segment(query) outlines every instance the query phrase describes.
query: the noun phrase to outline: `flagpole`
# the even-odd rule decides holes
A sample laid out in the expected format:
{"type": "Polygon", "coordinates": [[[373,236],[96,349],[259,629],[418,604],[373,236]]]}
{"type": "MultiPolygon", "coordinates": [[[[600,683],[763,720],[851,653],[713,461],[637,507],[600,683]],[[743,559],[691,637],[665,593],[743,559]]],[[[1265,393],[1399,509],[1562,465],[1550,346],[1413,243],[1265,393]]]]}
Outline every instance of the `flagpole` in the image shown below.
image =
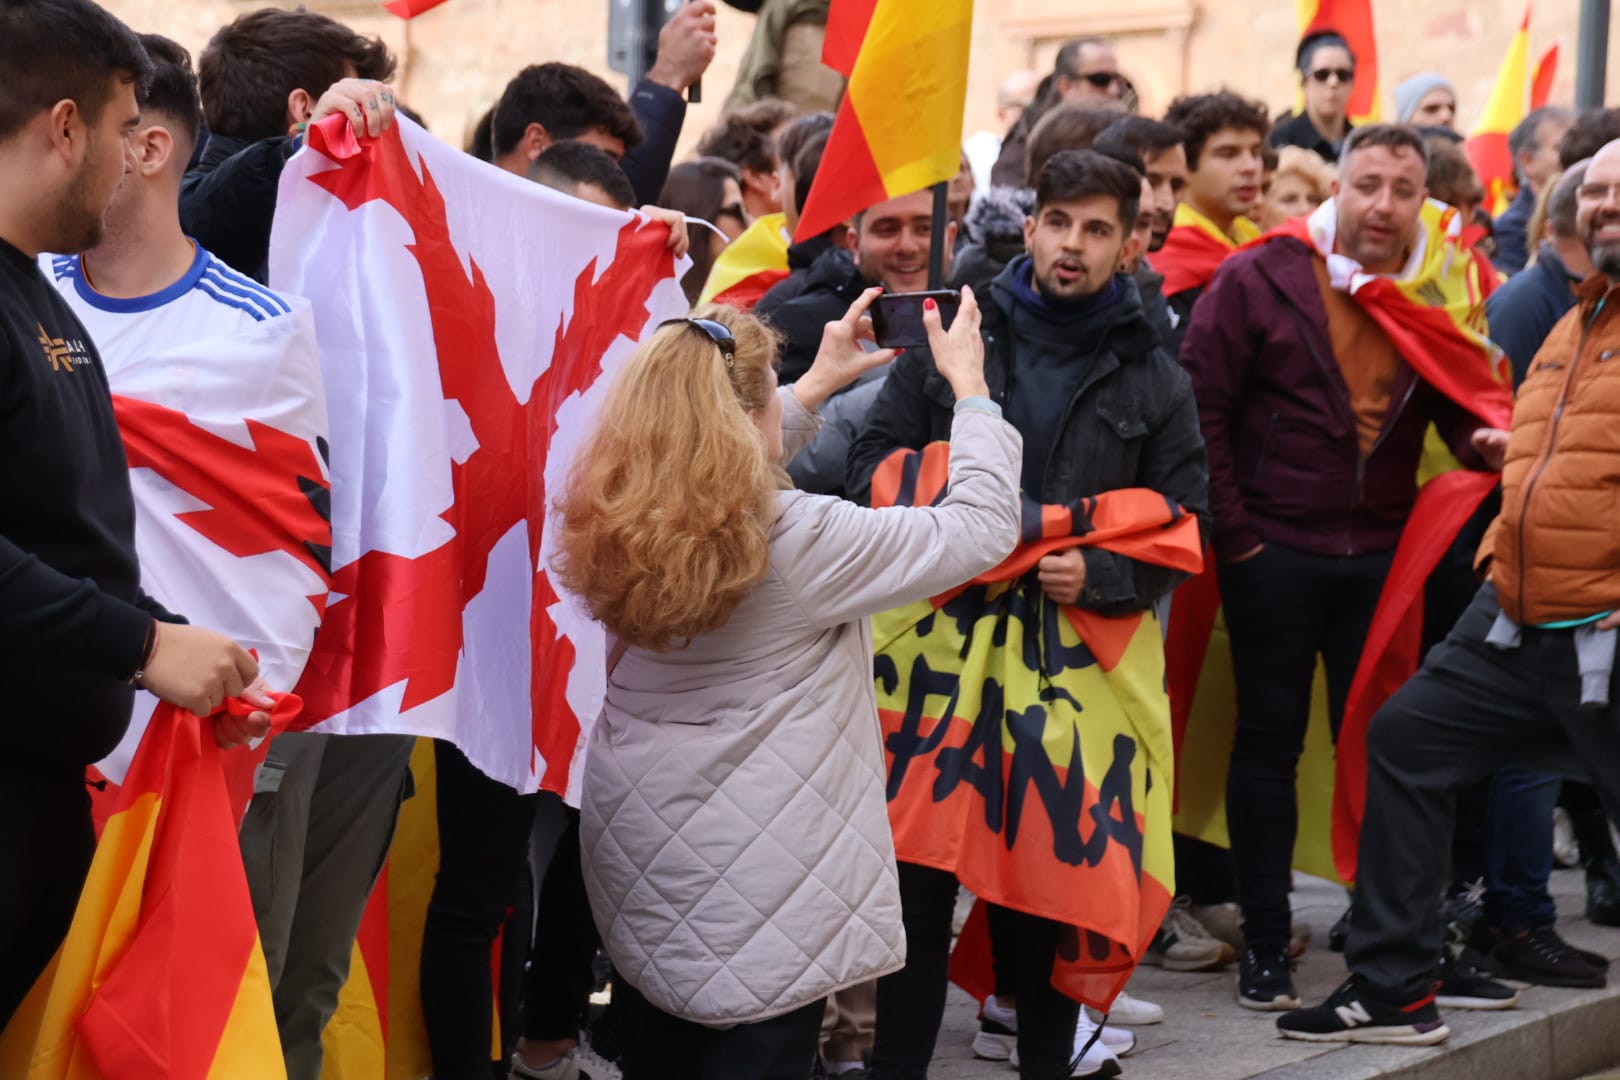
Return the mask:
{"type": "Polygon", "coordinates": [[[933,290],[944,288],[944,263],[946,236],[948,181],[942,181],[933,186],[932,224],[928,270],[928,289],[933,290]]]}

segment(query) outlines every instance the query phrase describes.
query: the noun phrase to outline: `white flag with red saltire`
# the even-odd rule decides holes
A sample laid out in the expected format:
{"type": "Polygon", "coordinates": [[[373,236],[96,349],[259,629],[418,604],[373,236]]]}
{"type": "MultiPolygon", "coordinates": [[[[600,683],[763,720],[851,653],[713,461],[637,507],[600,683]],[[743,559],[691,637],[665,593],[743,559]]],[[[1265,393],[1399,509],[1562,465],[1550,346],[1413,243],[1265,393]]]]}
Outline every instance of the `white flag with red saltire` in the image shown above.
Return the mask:
{"type": "Polygon", "coordinates": [[[452,740],[484,773],[523,792],[545,789],[578,800],[574,761],[605,691],[605,636],[577,601],[560,595],[547,568],[554,547],[547,513],[610,377],[647,329],[686,310],[665,227],[540,187],[458,152],[404,119],[381,138],[357,142],[337,116],[308,132],[308,145],[288,163],[280,184],[270,259],[272,285],[313,300],[332,427],[333,583],[327,614],[298,692],[306,704],[301,723],[326,732],[415,734],[452,740]]]}

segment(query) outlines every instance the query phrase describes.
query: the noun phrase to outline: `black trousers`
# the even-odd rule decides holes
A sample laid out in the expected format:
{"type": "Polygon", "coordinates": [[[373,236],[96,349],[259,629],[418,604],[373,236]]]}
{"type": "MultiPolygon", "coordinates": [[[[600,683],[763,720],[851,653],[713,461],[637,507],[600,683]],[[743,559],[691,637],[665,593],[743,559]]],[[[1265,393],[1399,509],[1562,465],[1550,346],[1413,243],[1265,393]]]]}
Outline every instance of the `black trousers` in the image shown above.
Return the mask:
{"type": "MultiPolygon", "coordinates": [[[[491,1075],[492,987],[492,948],[504,925],[514,938],[503,951],[502,989],[521,985],[522,958],[528,953],[529,841],[540,796],[523,794],[482,774],[452,743],[435,742],[440,862],[424,928],[420,968],[421,1002],[436,1080],[488,1080],[491,1075]]],[[[511,1016],[503,1016],[503,1042],[513,1042],[516,1024],[511,1016]]]]}
{"type": "Polygon", "coordinates": [[[635,1039],[623,1064],[623,1080],[808,1080],[814,1068],[825,1001],[821,999],[787,1014],[764,1021],[718,1030],[675,1017],[652,1006],[636,995],[635,1039]]]}
{"type": "Polygon", "coordinates": [[[63,770],[32,775],[19,763],[11,763],[0,775],[0,902],[0,1030],[4,1027],[50,961],[67,934],[94,852],[96,842],[83,771],[63,770]]]}
{"type": "Polygon", "coordinates": [[[1218,568],[1223,605],[1230,636],[1239,713],[1227,786],[1227,817],[1246,938],[1250,945],[1285,948],[1289,942],[1291,868],[1298,823],[1296,773],[1310,716],[1312,689],[1319,655],[1326,667],[1331,721],[1335,740],[1349,689],[1393,552],[1349,557],[1319,556],[1270,544],[1252,559],[1218,568]]]}
{"type": "Polygon", "coordinates": [[[1610,679],[1610,704],[1602,709],[1582,708],[1573,631],[1524,629],[1521,646],[1504,652],[1484,642],[1500,610],[1493,585],[1486,584],[1446,639],[1429,652],[1421,669],[1374,717],[1368,735],[1368,791],[1359,851],[1358,877],[1346,958],[1348,966],[1376,992],[1394,1000],[1413,1001],[1429,993],[1443,942],[1436,899],[1445,882],[1458,791],[1508,765],[1572,776],[1589,775],[1612,818],[1620,809],[1620,678],[1610,679]]]}
{"type": "MultiPolygon", "coordinates": [[[[879,1080],[925,1080],[941,1027],[947,991],[951,924],[959,885],[954,874],[901,861],[899,879],[907,944],[907,965],[901,970],[878,980],[877,1021],[871,1068],[879,1080]]],[[[1018,1045],[1021,1073],[1025,1080],[1068,1080],[1080,1005],[1052,988],[1050,976],[1064,930],[1061,923],[1001,908],[992,915],[1000,947],[997,957],[998,985],[1006,974],[1018,1001],[1018,1045]]]]}
{"type": "Polygon", "coordinates": [[[523,1033],[526,1039],[548,1041],[578,1038],[585,1025],[590,995],[594,987],[593,962],[600,943],[583,882],[579,836],[579,811],[564,806],[566,820],[537,897],[537,923],[529,967],[523,1014],[523,1033]]]}

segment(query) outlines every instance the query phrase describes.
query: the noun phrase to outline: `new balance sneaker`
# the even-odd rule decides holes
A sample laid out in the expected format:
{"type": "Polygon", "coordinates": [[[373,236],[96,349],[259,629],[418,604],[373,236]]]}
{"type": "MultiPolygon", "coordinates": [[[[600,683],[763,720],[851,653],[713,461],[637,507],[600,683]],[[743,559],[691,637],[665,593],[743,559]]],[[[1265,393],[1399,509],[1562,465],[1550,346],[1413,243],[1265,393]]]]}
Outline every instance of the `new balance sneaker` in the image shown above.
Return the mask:
{"type": "Polygon", "coordinates": [[[1134,997],[1122,991],[1117,997],[1106,1016],[1096,1009],[1087,1007],[1091,1017],[1099,1023],[1115,1024],[1128,1027],[1145,1026],[1161,1023],[1165,1015],[1162,1007],[1154,1003],[1134,997]]]}
{"type": "Polygon", "coordinates": [[[1172,904],[1142,962],[1174,971],[1213,971],[1230,964],[1237,954],[1231,945],[1212,936],[1197,919],[1190,914],[1187,898],[1179,898],[1172,904]]]}
{"type": "Polygon", "coordinates": [[[1513,1008],[1519,997],[1518,990],[1493,978],[1483,962],[1484,958],[1472,947],[1464,947],[1454,954],[1448,948],[1442,959],[1439,987],[1435,1001],[1439,1007],[1477,1010],[1498,1010],[1513,1008]]]}
{"type": "MultiPolygon", "coordinates": [[[[1017,1012],[1002,1006],[993,994],[985,1001],[981,1011],[980,1029],[970,1046],[974,1055],[982,1060],[1001,1061],[1015,1061],[1017,1041],[1017,1012]]],[[[1118,1057],[1128,1056],[1137,1047],[1134,1033],[1111,1025],[1102,1025],[1096,1042],[1118,1057]]],[[[1082,1007],[1075,1035],[1076,1054],[1091,1044],[1093,1034],[1100,1026],[1090,1018],[1086,1009],[1082,1007]]]]}
{"type": "Polygon", "coordinates": [[[1531,930],[1522,936],[1500,935],[1491,957],[1500,977],[1537,985],[1579,988],[1599,988],[1606,985],[1607,973],[1606,966],[1595,965],[1589,955],[1575,949],[1562,939],[1554,927],[1546,926],[1531,930]]]}
{"type": "Polygon", "coordinates": [[[1339,1042],[1426,1046],[1441,1043],[1449,1036],[1449,1029],[1441,1018],[1432,994],[1417,1001],[1401,1005],[1390,1004],[1364,992],[1353,975],[1320,1006],[1298,1009],[1278,1018],[1277,1025],[1282,1037],[1314,1042],[1339,1042]]]}
{"type": "Polygon", "coordinates": [[[1255,946],[1245,952],[1240,968],[1237,1000],[1242,1007],[1260,1011],[1296,1010],[1302,1004],[1291,977],[1291,963],[1283,946],[1255,946]]]}

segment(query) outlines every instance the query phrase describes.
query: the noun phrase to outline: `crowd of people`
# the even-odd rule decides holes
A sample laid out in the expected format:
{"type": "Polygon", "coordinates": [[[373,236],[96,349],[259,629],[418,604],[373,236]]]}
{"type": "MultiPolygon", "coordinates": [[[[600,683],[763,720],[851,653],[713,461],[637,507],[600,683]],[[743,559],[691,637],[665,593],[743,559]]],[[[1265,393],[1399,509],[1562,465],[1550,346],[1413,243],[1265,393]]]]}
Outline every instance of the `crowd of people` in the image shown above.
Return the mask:
{"type": "MultiPolygon", "coordinates": [[[[1602,986],[1609,961],[1561,939],[1549,890],[1556,811],[1574,824],[1593,922],[1620,927],[1620,867],[1608,826],[1620,806],[1620,706],[1613,675],[1620,616],[1620,393],[1607,344],[1620,338],[1620,110],[1535,109],[1510,135],[1518,192],[1499,216],[1460,144],[1457,89],[1435,72],[1397,86],[1393,122],[1358,124],[1347,114],[1358,58],[1338,33],[1310,34],[1295,54],[1303,108],[1283,115],[1231,88],[1185,95],[1148,117],[1108,40],[1066,42],[1049,73],[1013,72],[996,92],[1001,130],[967,139],[939,238],[931,189],[884,199],[817,237],[795,235],[829,142],[839,83],[805,59],[821,40],[812,4],[766,6],[728,111],[680,162],[686,98],[716,54],[714,5],[694,0],[662,29],[655,63],[627,97],[582,68],[546,61],[517,72],[471,133],[466,153],[569,196],[667,223],[693,314],[650,333],[615,379],[558,506],[558,576],[610,632],[607,701],[591,735],[579,806],[493,781],[447,740],[434,745],[439,863],[421,944],[420,999],[437,1080],[925,1078],[942,1024],[960,875],[896,846],[869,617],[959,590],[1163,630],[1190,608],[1186,567],[1077,542],[1033,547],[1031,517],[1143,490],[1196,531],[1231,641],[1237,720],[1230,761],[1177,763],[1224,772],[1230,850],[1177,835],[1172,904],[1129,958],[1173,971],[1235,970],[1234,994],[1293,1039],[1429,1045],[1448,1036],[1441,1008],[1511,1008],[1513,985],[1602,986]],[[1300,825],[1295,784],[1320,664],[1336,738],[1426,475],[1460,468],[1496,478],[1423,584],[1425,661],[1365,727],[1367,788],[1355,885],[1332,939],[1350,974],[1328,1001],[1308,1008],[1291,973],[1309,942],[1290,917],[1291,862],[1300,825]],[[928,290],[933,247],[961,301],[953,319],[928,300],[925,348],[878,348],[869,311],[880,295],[928,290]],[[946,442],[949,480],[937,498],[896,501],[891,465],[946,442]],[[532,858],[536,830],[558,835],[549,860],[532,858]],[[991,572],[1033,550],[1016,581],[991,572]]],[[[358,137],[378,137],[409,111],[390,86],[397,60],[384,44],[306,9],[249,11],[218,31],[196,59],[166,37],[136,34],[90,0],[0,0],[0,438],[17,489],[0,514],[4,691],[13,713],[0,754],[0,1026],[12,1016],[64,937],[95,846],[84,773],[120,741],[139,691],[210,718],[221,747],[263,736],[267,691],[254,656],[142,591],[128,473],[103,370],[188,342],[224,340],[295,311],[267,280],[278,179],[311,124],[342,115],[358,137]]],[[[297,734],[273,738],[239,834],[289,1076],[315,1080],[362,916],[411,788],[412,736],[297,734]]],[[[1114,1076],[1162,1007],[1124,991],[1084,1004],[1052,978],[1076,940],[1047,910],[989,905],[994,978],[971,1050],[1031,1078],[1114,1076]]],[[[998,775],[983,800],[998,823],[1009,797],[998,775]]],[[[1049,620],[1035,649],[1072,648],[1049,620]]]]}

